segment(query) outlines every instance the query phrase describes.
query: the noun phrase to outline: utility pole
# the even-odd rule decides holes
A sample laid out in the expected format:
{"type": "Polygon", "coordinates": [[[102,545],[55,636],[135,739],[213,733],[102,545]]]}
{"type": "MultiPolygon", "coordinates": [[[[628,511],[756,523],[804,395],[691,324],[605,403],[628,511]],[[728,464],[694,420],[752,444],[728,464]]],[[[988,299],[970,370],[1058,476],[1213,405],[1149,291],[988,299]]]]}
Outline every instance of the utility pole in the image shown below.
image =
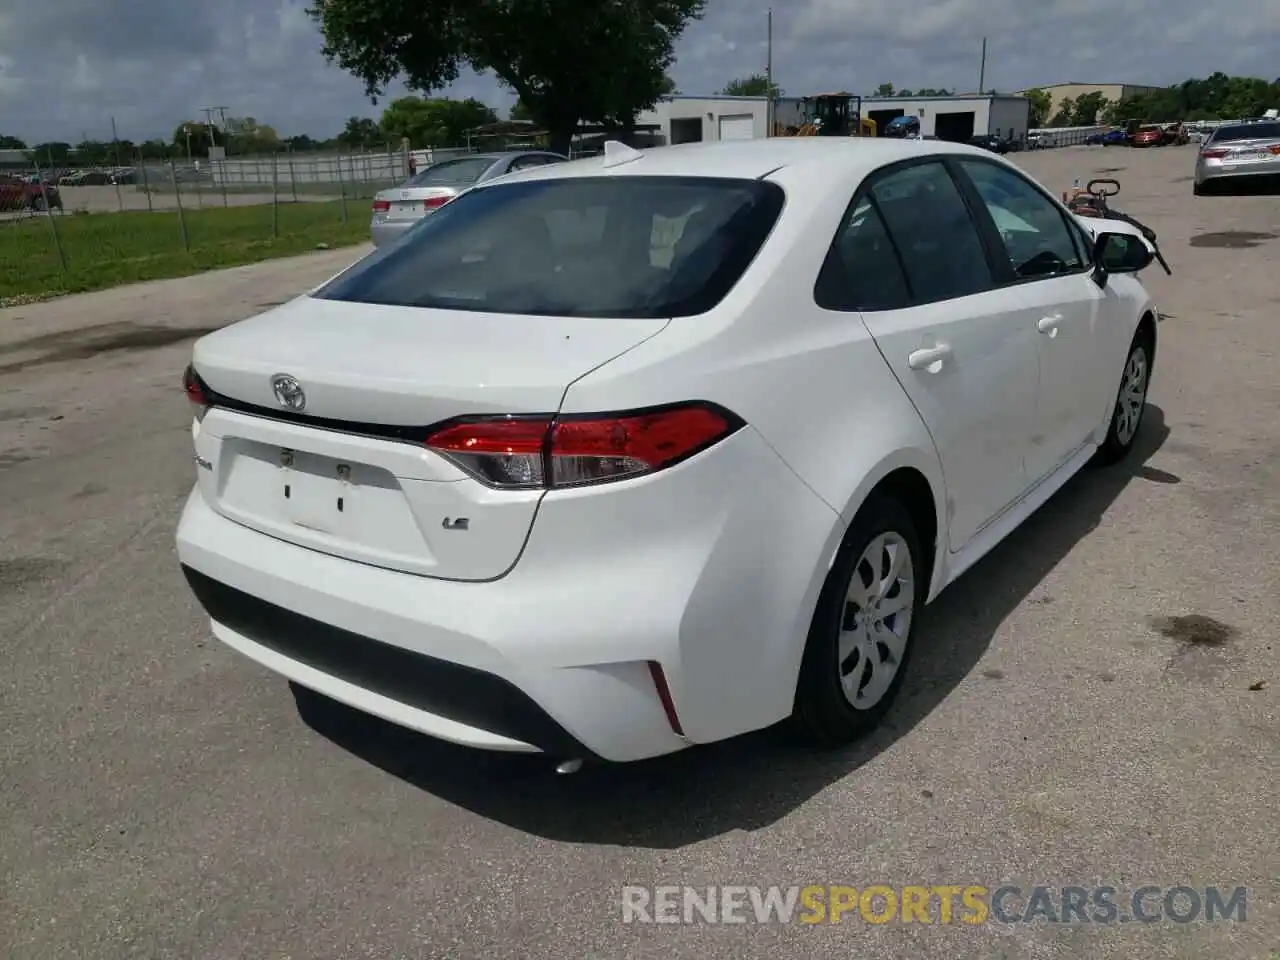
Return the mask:
{"type": "Polygon", "coordinates": [[[772,8],[769,8],[767,14],[767,49],[766,72],[768,102],[767,107],[767,136],[773,137],[775,133],[775,119],[773,69],[773,25],[772,8]]]}
{"type": "Polygon", "coordinates": [[[206,120],[206,126],[209,136],[211,146],[217,146],[216,137],[214,132],[217,124],[221,122],[224,132],[224,141],[226,137],[226,106],[208,106],[200,109],[206,120]]]}
{"type": "MultiPolygon", "coordinates": [[[[120,148],[116,123],[113,115],[111,121],[112,139],[114,150],[116,167],[121,168],[120,148]]],[[[115,182],[118,206],[119,210],[124,211],[120,187],[120,177],[113,175],[112,178],[115,182]]]]}
{"type": "Polygon", "coordinates": [[[987,38],[983,37],[982,42],[982,46],[980,72],[978,94],[981,95],[985,94],[985,67],[987,48],[987,38]]]}

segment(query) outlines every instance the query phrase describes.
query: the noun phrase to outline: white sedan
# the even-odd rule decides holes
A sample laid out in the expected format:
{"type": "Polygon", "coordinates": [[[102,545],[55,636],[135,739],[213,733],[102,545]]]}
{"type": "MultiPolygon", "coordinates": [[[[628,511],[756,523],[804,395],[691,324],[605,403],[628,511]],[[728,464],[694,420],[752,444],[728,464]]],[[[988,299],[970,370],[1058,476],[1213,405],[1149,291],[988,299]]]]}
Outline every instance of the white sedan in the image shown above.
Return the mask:
{"type": "Polygon", "coordinates": [[[377,251],[304,297],[198,340],[184,381],[193,406],[196,479],[176,537],[181,566],[221,641],[302,686],[433,737],[492,750],[541,752],[570,769],[581,760],[636,761],[791,720],[812,739],[838,745],[866,733],[885,715],[904,679],[919,609],[1001,541],[1090,460],[1122,458],[1136,441],[1155,355],[1157,310],[1137,276],[1152,252],[1129,224],[1080,219],[1009,161],[978,148],[935,141],[801,137],[637,150],[611,143],[603,156],[514,174],[463,193],[402,242],[377,251]]]}

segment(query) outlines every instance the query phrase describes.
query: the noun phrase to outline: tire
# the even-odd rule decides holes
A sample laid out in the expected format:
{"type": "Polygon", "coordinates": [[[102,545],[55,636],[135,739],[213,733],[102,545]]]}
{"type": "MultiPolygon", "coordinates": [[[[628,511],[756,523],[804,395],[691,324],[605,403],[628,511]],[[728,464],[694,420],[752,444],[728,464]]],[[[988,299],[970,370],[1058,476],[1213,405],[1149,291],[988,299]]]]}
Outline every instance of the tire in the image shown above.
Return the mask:
{"type": "Polygon", "coordinates": [[[1152,345],[1150,337],[1140,330],[1130,347],[1107,434],[1096,455],[1096,460],[1102,464],[1114,464],[1126,457],[1132,450],[1138,436],[1145,411],[1152,367],[1152,345]],[[1135,370],[1141,368],[1140,382],[1135,387],[1135,370]]]}
{"type": "Polygon", "coordinates": [[[1193,195],[1197,197],[1202,197],[1207,195],[1207,191],[1206,184],[1200,183],[1193,183],[1193,195]]]}
{"type": "Polygon", "coordinates": [[[907,673],[918,615],[928,591],[926,562],[910,512],[896,499],[874,495],[862,507],[849,528],[820,595],[807,640],[797,684],[792,723],[802,738],[826,746],[840,746],[852,742],[875,730],[892,705],[907,673]],[[862,561],[869,551],[883,555],[876,547],[887,541],[897,548],[898,556],[909,562],[909,567],[898,560],[898,570],[908,575],[889,584],[879,603],[893,607],[904,597],[906,605],[867,626],[849,597],[856,578],[863,587],[874,578],[870,567],[862,561]],[[845,691],[844,672],[849,674],[851,688],[864,694],[865,703],[858,707],[845,691]],[[873,654],[882,669],[897,661],[892,673],[876,675],[874,662],[868,679],[866,663],[873,654]],[[858,634],[864,638],[861,652],[855,648],[841,664],[841,654],[858,634]]]}

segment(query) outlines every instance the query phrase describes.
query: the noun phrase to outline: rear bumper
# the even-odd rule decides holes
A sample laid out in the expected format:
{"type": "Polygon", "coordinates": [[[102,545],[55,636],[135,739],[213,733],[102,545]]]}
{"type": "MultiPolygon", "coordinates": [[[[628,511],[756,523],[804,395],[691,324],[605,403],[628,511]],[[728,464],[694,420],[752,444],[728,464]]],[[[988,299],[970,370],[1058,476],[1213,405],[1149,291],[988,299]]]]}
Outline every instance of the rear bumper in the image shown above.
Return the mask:
{"type": "Polygon", "coordinates": [[[419,221],[381,221],[373,220],[371,224],[371,240],[375,247],[383,246],[392,242],[400,237],[419,221]]]}
{"type": "Polygon", "coordinates": [[[570,757],[585,756],[588,751],[522,691],[496,675],[390,645],[322,623],[256,598],[185,566],[182,570],[192,591],[211,618],[219,637],[241,652],[307,686],[327,686],[340,679],[349,689],[340,690],[339,697],[392,720],[417,719],[415,726],[452,725],[453,739],[493,749],[523,750],[529,748],[570,757]]]}
{"type": "Polygon", "coordinates": [[[595,757],[616,762],[645,759],[768,726],[790,714],[804,640],[828,560],[843,531],[837,517],[749,427],[707,452],[654,478],[626,482],[603,494],[588,488],[545,497],[523,555],[508,575],[488,582],[448,581],[377,568],[290,544],[236,523],[213,510],[197,489],[188,500],[176,535],[179,560],[219,639],[277,673],[341,702],[427,735],[476,748],[595,757]],[[649,664],[660,664],[678,717],[679,734],[666,713],[649,664]]]}
{"type": "Polygon", "coordinates": [[[1210,181],[1224,181],[1234,179],[1249,179],[1261,177],[1272,177],[1280,179],[1280,157],[1273,160],[1229,165],[1219,163],[1215,164],[1202,163],[1197,165],[1196,182],[1201,184],[1210,181]]]}

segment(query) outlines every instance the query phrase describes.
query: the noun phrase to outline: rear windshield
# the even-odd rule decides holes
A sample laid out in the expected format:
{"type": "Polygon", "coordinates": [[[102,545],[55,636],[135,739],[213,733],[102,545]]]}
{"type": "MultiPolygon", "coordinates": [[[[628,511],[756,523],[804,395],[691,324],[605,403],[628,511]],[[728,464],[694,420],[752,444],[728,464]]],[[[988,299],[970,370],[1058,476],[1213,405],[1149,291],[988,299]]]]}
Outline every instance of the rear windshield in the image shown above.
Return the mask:
{"type": "Polygon", "coordinates": [[[690,316],[711,310],[739,280],[769,235],[785,203],[782,188],[764,181],[714,178],[624,177],[555,178],[494,185],[471,190],[424,219],[397,242],[381,248],[315,294],[327,300],[512,314],[617,318],[690,316]]]}
{"type": "Polygon", "coordinates": [[[1280,138],[1280,123],[1253,123],[1218,128],[1212,138],[1215,143],[1254,139],[1267,139],[1280,138]]]}
{"type": "Polygon", "coordinates": [[[405,186],[421,186],[439,184],[470,183],[477,181],[484,172],[496,162],[494,157],[470,157],[438,163],[418,173],[407,182],[405,186]]]}

